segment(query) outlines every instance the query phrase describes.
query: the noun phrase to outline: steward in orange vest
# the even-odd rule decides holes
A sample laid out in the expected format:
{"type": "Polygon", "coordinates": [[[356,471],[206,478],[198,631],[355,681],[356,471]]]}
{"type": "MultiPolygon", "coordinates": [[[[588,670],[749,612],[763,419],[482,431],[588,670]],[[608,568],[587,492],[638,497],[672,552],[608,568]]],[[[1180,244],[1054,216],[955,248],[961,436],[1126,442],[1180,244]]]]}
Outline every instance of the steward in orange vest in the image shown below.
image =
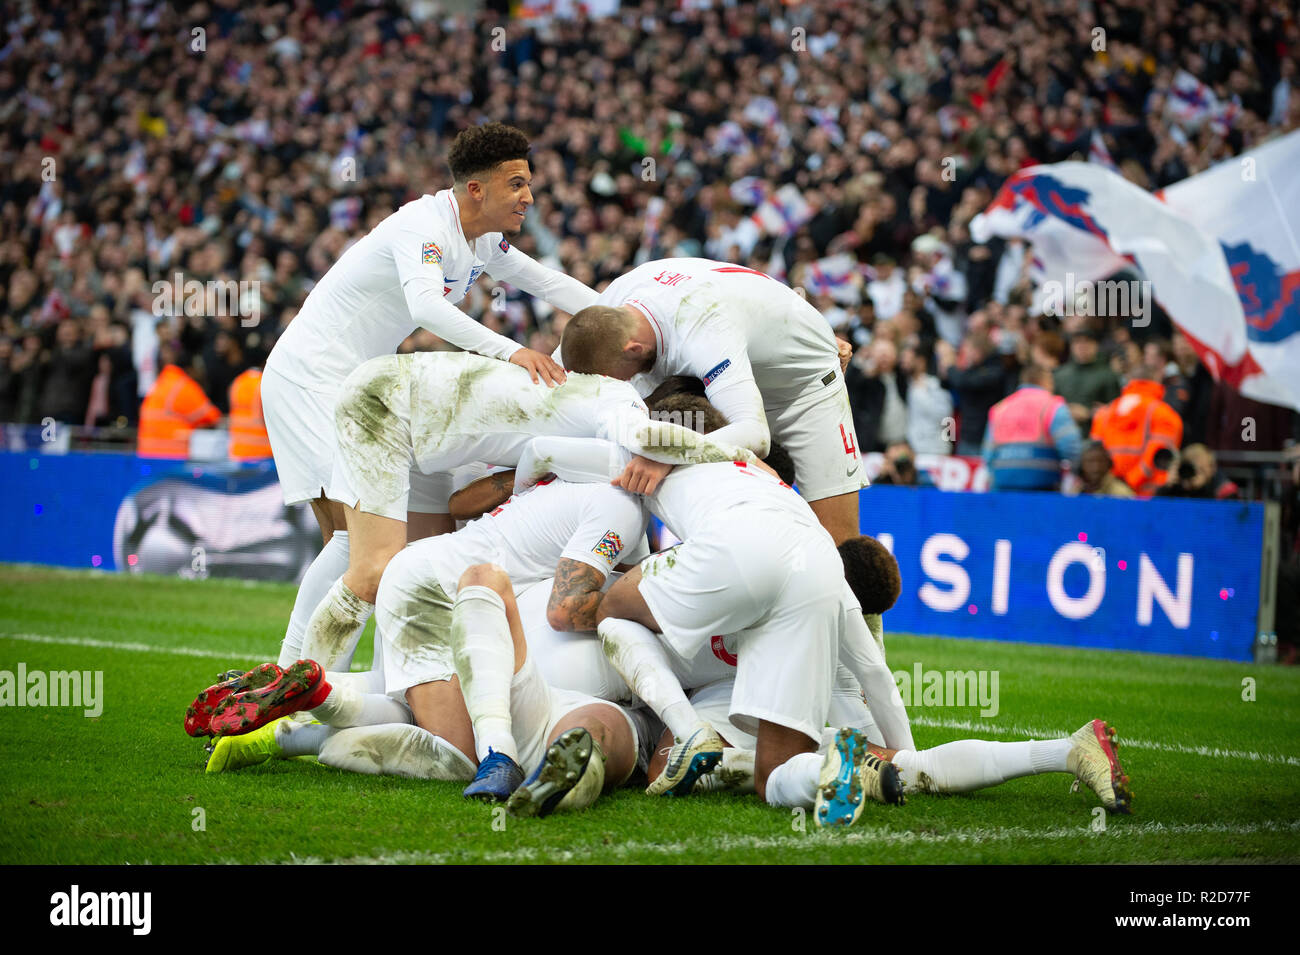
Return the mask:
{"type": "Polygon", "coordinates": [[[139,423],[137,452],[139,456],[183,460],[188,459],[190,434],[197,428],[214,425],[221,419],[221,413],[209,400],[198,383],[175,364],[168,363],[164,366],[142,404],[139,423]]]}
{"type": "Polygon", "coordinates": [[[1092,423],[1091,437],[1102,441],[1113,462],[1113,473],[1123,480],[1140,496],[1150,496],[1166,483],[1168,468],[1181,444],[1183,424],[1179,415],[1163,400],[1164,388],[1161,383],[1137,378],[1129,383],[1118,398],[1098,411],[1092,423]]]}
{"type": "Polygon", "coordinates": [[[229,395],[230,416],[229,421],[229,458],[239,461],[265,459],[273,456],[264,420],[260,392],[262,370],[251,368],[238,375],[230,386],[229,395]]]}

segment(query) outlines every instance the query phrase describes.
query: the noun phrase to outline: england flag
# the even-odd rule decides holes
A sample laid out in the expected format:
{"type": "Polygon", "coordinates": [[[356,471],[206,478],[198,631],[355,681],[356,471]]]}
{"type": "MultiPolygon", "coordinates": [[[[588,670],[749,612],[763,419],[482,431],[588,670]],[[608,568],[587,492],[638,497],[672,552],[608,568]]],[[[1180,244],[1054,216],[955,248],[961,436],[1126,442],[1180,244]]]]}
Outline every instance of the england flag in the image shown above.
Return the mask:
{"type": "Polygon", "coordinates": [[[769,235],[789,237],[795,234],[801,226],[811,219],[812,211],[799,189],[794,184],[787,184],[765,198],[751,217],[752,221],[769,235]]]}
{"type": "Polygon", "coordinates": [[[1300,160],[1300,132],[1295,132],[1192,177],[1153,195],[1097,164],[1064,163],[1026,168],[1009,179],[986,210],[971,222],[971,234],[980,243],[995,235],[1024,238],[1032,244],[1039,279],[1069,287],[1102,279],[1126,267],[1137,266],[1151,284],[1153,295],[1193,345],[1211,372],[1252,399],[1300,409],[1300,262],[1300,160]]]}

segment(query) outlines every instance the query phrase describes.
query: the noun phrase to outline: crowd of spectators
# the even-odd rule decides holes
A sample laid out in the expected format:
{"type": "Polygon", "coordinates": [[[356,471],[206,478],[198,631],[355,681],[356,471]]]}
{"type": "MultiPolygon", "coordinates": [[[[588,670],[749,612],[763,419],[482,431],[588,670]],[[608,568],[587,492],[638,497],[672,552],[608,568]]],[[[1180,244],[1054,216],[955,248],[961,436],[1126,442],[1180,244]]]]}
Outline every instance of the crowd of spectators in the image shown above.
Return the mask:
{"type": "MultiPolygon", "coordinates": [[[[609,19],[514,20],[494,9],[444,18],[436,2],[87,2],[65,4],[7,3],[0,66],[0,226],[0,421],[130,426],[167,350],[225,412],[229,382],[264,358],[313,285],[344,249],[406,200],[450,186],[445,149],[459,129],[493,118],[520,127],[532,137],[536,202],[518,246],[596,288],[644,259],[699,254],[754,266],[804,288],[855,353],[847,374],[862,451],[889,449],[887,481],[913,465],[915,453],[980,454],[990,409],[1015,389],[1026,366],[1045,368],[1085,439],[1094,413],[1135,379],[1156,380],[1184,424],[1182,443],[1221,450],[1278,450],[1297,433],[1293,411],[1252,402],[1214,380],[1158,308],[1144,329],[1112,315],[1036,315],[1020,242],[971,243],[968,225],[1012,172],[1035,163],[1085,158],[1099,140],[1126,178],[1155,190],[1300,126],[1300,22],[1289,2],[1175,2],[1171,0],[811,0],[799,3],[627,3],[609,19]],[[1223,122],[1183,125],[1166,107],[1178,71],[1197,77],[1231,110],[1223,122]],[[174,279],[248,284],[236,308],[164,314],[174,279]],[[793,235],[772,235],[751,218],[760,196],[794,185],[811,216],[793,235]],[[812,263],[847,255],[855,265],[846,286],[819,293],[812,263]]],[[[499,309],[482,282],[463,306],[493,328],[544,352],[553,349],[564,319],[512,289],[499,309]]],[[[431,333],[417,332],[403,348],[439,348],[431,333]]]]}

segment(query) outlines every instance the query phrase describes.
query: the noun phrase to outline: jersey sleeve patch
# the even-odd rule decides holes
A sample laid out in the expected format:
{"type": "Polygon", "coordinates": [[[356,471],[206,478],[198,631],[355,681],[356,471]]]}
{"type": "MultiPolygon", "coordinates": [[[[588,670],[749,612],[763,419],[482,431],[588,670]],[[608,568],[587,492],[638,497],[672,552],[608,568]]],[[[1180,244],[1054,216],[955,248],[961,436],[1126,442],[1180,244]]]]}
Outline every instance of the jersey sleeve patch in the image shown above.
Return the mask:
{"type": "Polygon", "coordinates": [[[616,561],[623,548],[620,536],[614,530],[608,530],[592,550],[600,555],[612,564],[616,561]]]}
{"type": "Polygon", "coordinates": [[[703,379],[704,384],[706,388],[731,366],[731,359],[726,359],[707,372],[703,379]]]}
{"type": "Polygon", "coordinates": [[[426,265],[441,265],[442,255],[442,251],[436,243],[432,242],[425,242],[422,247],[422,263],[426,265]]]}
{"type": "Polygon", "coordinates": [[[504,253],[509,252],[510,246],[507,240],[503,238],[499,244],[500,251],[504,253]]]}

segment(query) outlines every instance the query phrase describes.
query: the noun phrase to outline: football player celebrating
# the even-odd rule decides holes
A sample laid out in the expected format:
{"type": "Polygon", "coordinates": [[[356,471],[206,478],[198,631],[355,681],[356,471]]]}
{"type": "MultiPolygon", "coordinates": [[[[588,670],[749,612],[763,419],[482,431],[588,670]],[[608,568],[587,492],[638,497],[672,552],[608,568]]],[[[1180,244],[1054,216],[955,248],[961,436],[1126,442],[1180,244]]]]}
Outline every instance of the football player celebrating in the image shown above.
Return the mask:
{"type": "MultiPolygon", "coordinates": [[[[319,674],[313,660],[291,667],[283,679],[271,663],[247,674],[243,693],[203,692],[186,718],[190,733],[220,733],[207,772],[229,771],[276,758],[313,754],[334,768],[441,779],[471,779],[479,756],[484,757],[482,778],[466,795],[504,800],[524,777],[518,766],[543,766],[547,747],[572,728],[585,728],[604,762],[590,769],[619,784],[635,764],[639,740],[647,758],[659,731],[585,694],[553,691],[544,683],[523,642],[524,626],[506,625],[505,608],[515,603],[503,580],[522,590],[545,580],[550,597],[533,622],[562,621],[593,630],[600,588],[621,559],[643,554],[647,518],[639,499],[611,486],[571,485],[556,480],[514,498],[457,532],[417,541],[397,555],[382,578],[377,604],[379,642],[372,674],[319,674]],[[308,708],[320,724],[304,725],[279,717],[308,708]],[[291,691],[296,668],[308,679],[291,691]],[[476,621],[498,622],[503,625],[484,630],[476,621]]],[[[556,805],[549,775],[525,813],[546,814],[556,805]]],[[[567,767],[592,748],[579,742],[579,733],[554,754],[567,767]]]]}
{"type": "MultiPolygon", "coordinates": [[[[663,719],[677,740],[665,768],[646,790],[652,794],[684,794],[722,758],[723,740],[694,712],[668,666],[656,632],[681,660],[710,652],[716,634],[735,635],[738,673],[730,704],[731,718],[756,737],[755,782],[759,796],[774,805],[801,806],[804,792],[831,791],[828,822],[856,819],[867,796],[882,802],[902,802],[903,793],[896,769],[868,752],[865,738],[848,728],[825,759],[818,754],[837,667],[842,662],[866,695],[884,740],[894,748],[915,748],[898,690],[846,581],[841,555],[806,503],[772,473],[754,466],[707,463],[673,470],[646,499],[647,507],[685,542],[640,564],[612,586],[601,601],[598,615],[605,652],[632,689],[663,719]]],[[[536,477],[541,463],[565,478],[607,480],[628,452],[602,448],[595,442],[549,437],[533,441],[520,464],[516,483],[525,484],[536,477]]],[[[704,402],[694,419],[707,431],[726,422],[704,402]]]]}
{"type": "MultiPolygon", "coordinates": [[[[535,382],[562,383],[565,374],[553,360],[488,329],[454,306],[484,271],[570,313],[594,303],[596,293],[578,281],[539,264],[512,246],[506,237],[518,234],[532,201],[528,138],[520,131],[496,122],[463,131],[451,145],[448,158],[454,187],[407,203],[346,250],[316,285],[268,358],[261,386],[266,425],[286,505],[310,500],[326,544],[303,578],[279,659],[284,666],[299,658],[307,620],[329,588],[346,571],[350,544],[341,503],[327,494],[335,452],[334,410],[344,379],[368,359],[391,353],[419,326],[460,348],[522,366],[535,382]]],[[[445,504],[451,489],[445,476],[415,477],[410,532],[413,539],[453,529],[445,504]]]]}
{"type": "Polygon", "coordinates": [[[406,545],[411,476],[447,472],[471,461],[513,467],[530,439],[539,435],[608,438],[639,456],[626,467],[623,486],[630,491],[653,490],[658,476],[644,474],[644,464],[756,460],[749,450],[724,444],[668,421],[651,421],[645,405],[628,383],[598,376],[575,374],[553,389],[531,382],[526,370],[470,354],[421,353],[372,358],[345,381],[336,409],[337,451],[330,487],[330,499],[343,502],[351,542],[347,572],[328,590],[308,622],[302,654],[332,669],[350,655],[369,616],[385,566],[406,545]]]}
{"type": "Polygon", "coordinates": [[[647,262],[611,283],[593,306],[576,314],[564,330],[560,352],[565,369],[631,380],[643,396],[670,375],[689,375],[703,380],[708,401],[730,422],[716,437],[766,455],[770,439],[780,442],[794,459],[799,491],[837,544],[859,534],[858,491],[869,484],[862,466],[843,374],[841,349],[821,313],[790,288],[756,270],[705,259],[681,258],[647,262]]]}

